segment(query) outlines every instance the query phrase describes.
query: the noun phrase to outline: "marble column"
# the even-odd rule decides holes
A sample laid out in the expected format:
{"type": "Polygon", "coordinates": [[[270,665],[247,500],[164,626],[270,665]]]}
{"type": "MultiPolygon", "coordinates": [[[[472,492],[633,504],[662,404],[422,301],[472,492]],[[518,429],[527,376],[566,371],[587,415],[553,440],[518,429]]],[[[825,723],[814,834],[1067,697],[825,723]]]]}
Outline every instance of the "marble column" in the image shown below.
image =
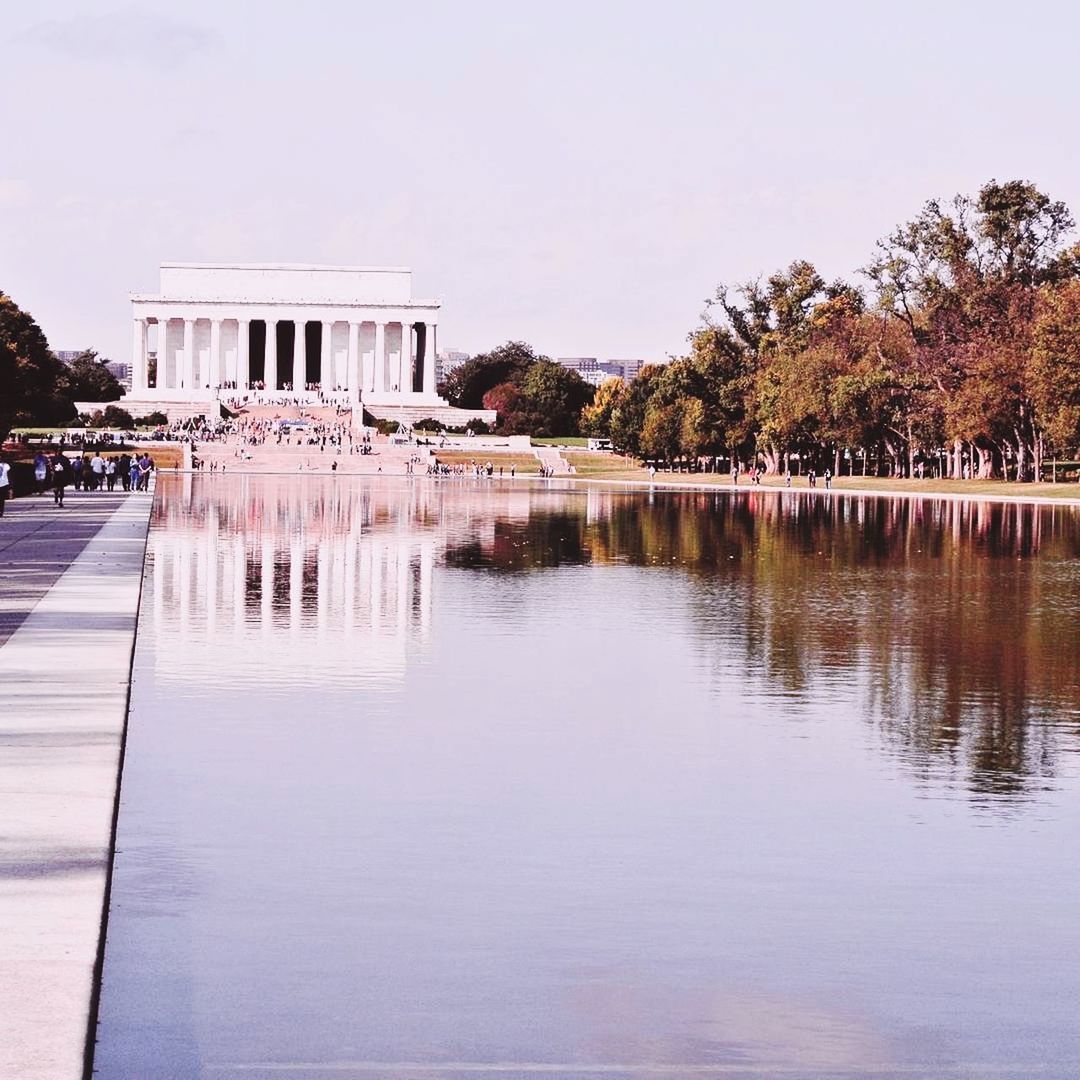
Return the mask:
{"type": "Polygon", "coordinates": [[[238,390],[249,390],[250,376],[250,321],[242,319],[238,321],[237,342],[237,371],[236,380],[238,390]]]}
{"type": "Polygon", "coordinates": [[[278,387],[277,364],[277,321],[268,319],[265,322],[266,330],[264,354],[265,359],[264,366],[264,382],[267,389],[271,391],[276,391],[278,387]]]}
{"type": "Polygon", "coordinates": [[[360,327],[358,323],[350,322],[349,327],[347,372],[346,379],[351,400],[355,402],[360,400],[360,373],[359,350],[359,337],[360,327]]]}
{"type": "Polygon", "coordinates": [[[428,323],[425,328],[425,350],[423,371],[422,375],[423,381],[423,393],[428,396],[433,396],[437,393],[436,380],[436,351],[435,347],[436,325],[432,323],[428,323]]]}
{"type": "Polygon", "coordinates": [[[183,389],[190,390],[194,388],[194,348],[193,344],[195,320],[191,319],[184,319],[183,369],[183,389]]]}
{"type": "Polygon", "coordinates": [[[306,321],[297,319],[294,324],[295,328],[293,354],[292,384],[294,392],[305,389],[306,375],[306,321]]]}
{"type": "Polygon", "coordinates": [[[375,327],[374,366],[374,372],[373,393],[384,393],[386,388],[385,330],[385,324],[376,322],[375,327]]]}
{"type": "Polygon", "coordinates": [[[147,324],[146,318],[136,318],[133,324],[133,350],[131,380],[131,389],[134,394],[146,388],[147,324]]]}
{"type": "Polygon", "coordinates": [[[321,333],[320,366],[320,383],[323,390],[337,390],[339,382],[332,348],[332,335],[334,323],[330,321],[323,321],[321,333]]]}
{"type": "MultiPolygon", "coordinates": [[[[221,319],[211,319],[210,342],[209,387],[220,388],[223,382],[222,369],[221,338],[221,319]]],[[[203,379],[205,385],[207,380],[203,379]]]]}
{"type": "Polygon", "coordinates": [[[403,320],[400,356],[400,373],[398,381],[398,388],[400,393],[409,393],[412,389],[412,324],[403,320]]]}
{"type": "Polygon", "coordinates": [[[164,389],[169,387],[167,367],[167,359],[168,355],[167,336],[168,319],[158,316],[158,336],[155,384],[155,389],[164,389]]]}

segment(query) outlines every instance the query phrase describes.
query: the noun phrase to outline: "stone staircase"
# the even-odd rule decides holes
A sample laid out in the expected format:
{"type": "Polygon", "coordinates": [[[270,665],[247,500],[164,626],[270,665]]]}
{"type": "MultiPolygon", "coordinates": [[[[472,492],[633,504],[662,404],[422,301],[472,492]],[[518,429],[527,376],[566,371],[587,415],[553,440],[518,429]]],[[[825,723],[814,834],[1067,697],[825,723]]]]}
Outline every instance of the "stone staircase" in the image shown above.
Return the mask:
{"type": "Polygon", "coordinates": [[[570,474],[570,466],[557,447],[534,447],[534,453],[542,466],[555,476],[570,474]]]}
{"type": "Polygon", "coordinates": [[[197,444],[196,455],[204,472],[210,472],[211,461],[228,473],[285,473],[290,474],[333,473],[332,462],[337,464],[336,475],[403,475],[407,473],[409,461],[419,458],[414,470],[421,475],[425,472],[430,454],[427,448],[394,444],[384,437],[376,437],[372,442],[371,455],[349,454],[346,449],[339,455],[334,448],[284,443],[278,444],[272,439],[260,446],[243,445],[243,457],[237,457],[238,441],[234,436],[224,441],[204,441],[197,444]]]}
{"type": "Polygon", "coordinates": [[[462,427],[471,419],[480,419],[489,424],[495,424],[496,414],[494,410],[478,410],[462,409],[447,405],[440,406],[420,405],[373,405],[365,403],[364,410],[377,420],[396,420],[410,428],[419,420],[430,418],[437,420],[447,427],[462,427]]]}

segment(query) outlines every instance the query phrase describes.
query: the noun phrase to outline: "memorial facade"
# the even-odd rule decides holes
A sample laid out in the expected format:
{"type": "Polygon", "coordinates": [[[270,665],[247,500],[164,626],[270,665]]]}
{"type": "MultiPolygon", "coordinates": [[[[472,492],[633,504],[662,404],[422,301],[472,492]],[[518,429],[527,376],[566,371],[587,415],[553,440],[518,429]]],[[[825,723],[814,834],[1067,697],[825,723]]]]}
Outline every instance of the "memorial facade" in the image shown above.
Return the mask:
{"type": "Polygon", "coordinates": [[[411,271],[403,268],[366,268],[271,264],[258,265],[163,263],[160,269],[160,292],[155,295],[132,294],[133,322],[132,390],[128,399],[206,401],[212,399],[334,399],[374,406],[446,406],[437,394],[435,358],[439,300],[412,298],[411,271]],[[151,374],[151,352],[157,357],[151,374]]]}

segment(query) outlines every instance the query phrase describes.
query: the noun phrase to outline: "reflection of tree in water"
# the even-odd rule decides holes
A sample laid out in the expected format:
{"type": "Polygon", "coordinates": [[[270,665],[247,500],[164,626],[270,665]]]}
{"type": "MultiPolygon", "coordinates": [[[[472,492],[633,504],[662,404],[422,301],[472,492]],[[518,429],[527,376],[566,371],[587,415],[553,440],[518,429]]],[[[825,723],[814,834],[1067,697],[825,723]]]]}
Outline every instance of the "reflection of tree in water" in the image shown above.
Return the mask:
{"type": "Polygon", "coordinates": [[[728,666],[736,659],[754,685],[798,700],[824,699],[836,685],[865,686],[867,714],[886,742],[917,775],[940,776],[943,767],[966,783],[974,796],[1020,793],[1041,777],[1051,777],[1061,740],[1080,737],[1080,640],[1071,625],[1080,576],[1080,526],[1071,510],[1014,504],[789,496],[754,492],[735,497],[719,494],[666,494],[651,498],[607,496],[599,509],[568,501],[549,514],[535,504],[527,519],[497,521],[492,534],[446,551],[450,566],[514,572],[584,563],[676,568],[701,580],[693,606],[703,645],[728,666]]]}
{"type": "Polygon", "coordinates": [[[505,572],[511,572],[590,563],[592,559],[581,516],[560,510],[549,513],[534,513],[523,520],[495,519],[490,536],[478,536],[447,548],[444,559],[448,567],[464,569],[490,568],[505,572]]]}

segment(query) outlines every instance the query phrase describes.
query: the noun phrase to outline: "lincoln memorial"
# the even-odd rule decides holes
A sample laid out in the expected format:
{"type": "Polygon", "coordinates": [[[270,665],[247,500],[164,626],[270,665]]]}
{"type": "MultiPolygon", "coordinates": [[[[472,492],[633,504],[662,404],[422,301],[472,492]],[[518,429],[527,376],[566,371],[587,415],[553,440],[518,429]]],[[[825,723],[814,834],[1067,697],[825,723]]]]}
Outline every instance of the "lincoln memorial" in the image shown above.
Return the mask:
{"type": "Polygon", "coordinates": [[[428,410],[446,408],[446,402],[437,396],[435,358],[439,300],[413,298],[409,269],[267,264],[261,265],[165,263],[160,267],[160,292],[155,295],[133,294],[133,383],[125,404],[144,402],[200,404],[221,400],[332,400],[379,411],[410,406],[428,410]],[[150,355],[157,356],[152,375],[150,355]]]}

